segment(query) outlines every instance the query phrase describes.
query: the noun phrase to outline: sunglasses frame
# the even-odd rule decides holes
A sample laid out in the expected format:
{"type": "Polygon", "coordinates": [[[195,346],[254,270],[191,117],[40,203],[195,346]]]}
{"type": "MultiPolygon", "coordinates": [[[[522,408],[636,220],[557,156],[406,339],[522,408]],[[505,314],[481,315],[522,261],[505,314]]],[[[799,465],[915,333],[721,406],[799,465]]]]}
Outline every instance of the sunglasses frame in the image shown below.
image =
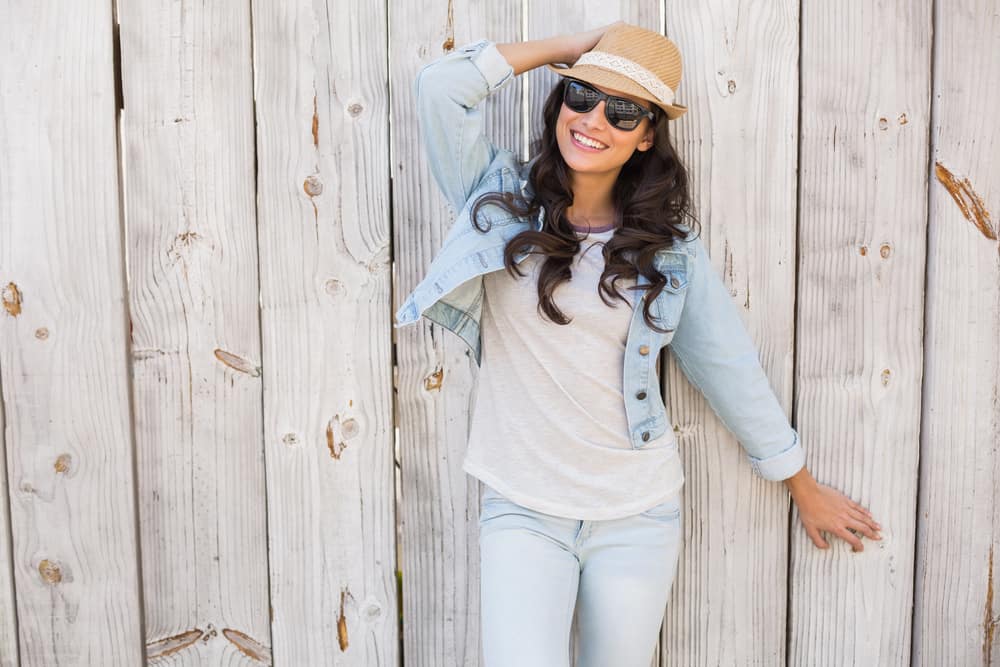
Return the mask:
{"type": "Polygon", "coordinates": [[[640,105],[632,100],[618,96],[610,95],[599,90],[587,82],[569,77],[566,77],[567,80],[564,86],[563,99],[563,104],[576,113],[588,113],[602,101],[605,101],[605,116],[611,126],[620,131],[631,132],[638,128],[643,117],[648,118],[651,123],[655,123],[656,116],[654,112],[645,109],[640,105]],[[639,121],[634,128],[620,128],[609,115],[610,106],[609,102],[620,101],[635,105],[635,106],[645,113],[637,117],[639,121]],[[580,85],[596,94],[597,98],[593,105],[582,111],[578,111],[570,106],[566,101],[570,86],[573,82],[580,85]]]}

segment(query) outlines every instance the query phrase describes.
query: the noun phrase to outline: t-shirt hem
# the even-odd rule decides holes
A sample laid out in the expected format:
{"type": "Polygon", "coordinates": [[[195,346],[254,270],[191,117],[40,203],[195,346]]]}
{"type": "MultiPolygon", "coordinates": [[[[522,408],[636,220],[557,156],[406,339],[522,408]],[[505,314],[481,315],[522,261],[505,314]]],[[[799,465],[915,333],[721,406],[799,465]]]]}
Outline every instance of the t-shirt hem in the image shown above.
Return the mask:
{"type": "Polygon", "coordinates": [[[559,517],[580,520],[611,520],[629,517],[643,512],[674,497],[682,488],[685,480],[683,476],[671,486],[669,491],[652,500],[643,500],[623,507],[619,506],[613,507],[604,512],[588,512],[586,516],[581,516],[578,510],[528,496],[510,489],[508,485],[488,471],[465,459],[462,466],[465,472],[491,487],[508,499],[531,510],[559,517]]]}

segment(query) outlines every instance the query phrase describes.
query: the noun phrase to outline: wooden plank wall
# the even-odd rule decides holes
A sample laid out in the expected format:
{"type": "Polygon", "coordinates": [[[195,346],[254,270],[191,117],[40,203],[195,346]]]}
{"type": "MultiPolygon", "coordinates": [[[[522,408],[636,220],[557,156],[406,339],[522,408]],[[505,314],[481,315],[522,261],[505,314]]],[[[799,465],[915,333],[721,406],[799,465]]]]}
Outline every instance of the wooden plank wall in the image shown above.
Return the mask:
{"type": "MultiPolygon", "coordinates": [[[[666,3],[665,33],[679,44],[685,63],[679,97],[690,109],[676,124],[675,144],[688,168],[695,211],[702,225],[702,240],[759,349],[761,361],[776,394],[789,412],[792,395],[796,222],[795,216],[798,80],[798,6],[795,2],[737,3],[709,2],[666,3]]],[[[664,628],[665,661],[668,665],[784,664],[788,547],[788,496],[783,484],[768,482],[753,473],[740,446],[716,416],[700,392],[684,378],[672,355],[668,355],[663,391],[676,429],[685,467],[684,514],[685,542],[664,628]]]]}
{"type": "MultiPolygon", "coordinates": [[[[16,615],[15,584],[13,577],[13,556],[11,535],[8,480],[4,439],[4,416],[3,401],[0,399],[0,667],[14,667],[18,664],[18,636],[16,615]]],[[[2,397],[2,386],[0,386],[0,397],[2,397]]]]}
{"type": "MultiPolygon", "coordinates": [[[[142,660],[141,606],[131,418],[128,326],[118,164],[112,3],[75,3],[50,12],[37,5],[5,2],[0,9],[0,256],[0,380],[3,402],[8,507],[11,542],[1,551],[10,557],[0,565],[4,580],[13,572],[19,647],[6,639],[0,645],[0,663],[30,666],[139,664],[142,660]]],[[[4,637],[10,631],[11,619],[6,615],[4,637]]]]}
{"type": "MultiPolygon", "coordinates": [[[[0,620],[0,665],[231,664],[480,665],[478,514],[480,485],[461,470],[477,368],[462,341],[429,322],[393,331],[390,316],[424,273],[454,218],[428,171],[414,112],[413,77],[425,63],[482,36],[501,43],[590,28],[621,19],[666,32],[686,57],[680,99],[690,107],[672,136],[688,167],[705,243],[760,349],[762,363],[801,436],[813,475],[873,509],[885,536],[858,554],[837,538],[822,552],[807,538],[782,486],[754,476],[739,446],[667,354],[660,375],[685,462],[684,548],[654,665],[1000,664],[1000,601],[993,572],[1000,548],[1000,288],[998,130],[1000,15],[988,1],[863,3],[624,0],[609,3],[443,0],[428,4],[239,0],[204,6],[161,2],[82,3],[53,13],[22,3],[0,2],[0,620]]],[[[524,153],[540,126],[539,106],[557,77],[538,69],[484,102],[483,117],[493,142],[524,153]]]]}
{"type": "Polygon", "coordinates": [[[120,7],[123,97],[123,154],[132,331],[131,347],[138,481],[147,658],[171,656],[179,664],[216,664],[247,656],[265,660],[271,642],[268,603],[268,551],[263,461],[261,396],[262,388],[254,163],[255,141],[249,5],[240,0],[202,5],[165,2],[122,2],[120,7]]]}
{"type": "Polygon", "coordinates": [[[870,509],[883,527],[881,542],[866,540],[865,550],[855,554],[847,542],[835,539],[828,550],[818,551],[802,530],[792,531],[789,665],[909,664],[916,494],[919,448],[927,180],[931,29],[930,2],[897,1],[874,4],[862,1],[836,4],[805,1],[802,6],[802,68],[797,312],[796,417],[817,480],[834,486],[870,509]]]}
{"type": "Polygon", "coordinates": [[[1000,105],[1000,11],[995,1],[967,0],[954,4],[934,3],[934,21],[932,122],[930,126],[930,171],[923,399],[922,407],[913,632],[913,665],[1000,665],[1000,428],[1000,167],[1000,124],[995,111],[1000,105]]]}
{"type": "Polygon", "coordinates": [[[258,179],[258,233],[260,245],[265,440],[267,469],[273,655],[276,665],[399,665],[394,508],[390,228],[386,5],[372,3],[259,0],[253,3],[258,179]]]}

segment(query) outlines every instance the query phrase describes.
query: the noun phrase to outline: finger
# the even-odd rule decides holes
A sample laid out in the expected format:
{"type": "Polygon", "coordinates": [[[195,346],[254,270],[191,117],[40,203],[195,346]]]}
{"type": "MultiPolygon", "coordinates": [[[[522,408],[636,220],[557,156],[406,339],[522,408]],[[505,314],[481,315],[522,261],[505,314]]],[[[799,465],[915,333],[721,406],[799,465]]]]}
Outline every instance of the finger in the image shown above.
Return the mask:
{"type": "Polygon", "coordinates": [[[829,544],[825,541],[816,528],[812,527],[806,527],[807,534],[813,542],[818,548],[825,549],[829,548],[829,544]]]}
{"type": "Polygon", "coordinates": [[[862,525],[860,526],[851,524],[853,528],[859,528],[869,537],[873,539],[882,539],[878,534],[880,528],[877,523],[872,520],[870,520],[864,515],[852,510],[853,513],[851,519],[862,525]]]}
{"type": "Polygon", "coordinates": [[[850,530],[845,527],[842,527],[834,531],[834,532],[845,541],[851,544],[855,552],[863,551],[863,545],[860,539],[855,536],[850,530]]]}
{"type": "Polygon", "coordinates": [[[864,521],[861,520],[849,519],[849,528],[859,531],[871,539],[877,540],[882,538],[877,531],[864,521]]]}
{"type": "Polygon", "coordinates": [[[856,502],[851,501],[851,507],[856,510],[860,512],[869,519],[873,519],[873,515],[867,508],[856,502]]]}

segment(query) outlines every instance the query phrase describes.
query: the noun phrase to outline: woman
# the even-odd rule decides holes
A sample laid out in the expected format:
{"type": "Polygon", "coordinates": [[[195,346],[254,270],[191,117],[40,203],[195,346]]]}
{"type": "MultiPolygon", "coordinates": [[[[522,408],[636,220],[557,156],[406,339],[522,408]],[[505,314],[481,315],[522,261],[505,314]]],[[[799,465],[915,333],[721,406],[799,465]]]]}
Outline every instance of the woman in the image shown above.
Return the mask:
{"type": "Polygon", "coordinates": [[[819,531],[829,531],[862,550],[856,531],[877,540],[879,527],[866,508],[813,479],[804,465],[804,451],[770,387],[740,316],[697,235],[690,235],[687,175],[669,140],[667,123],[687,110],[673,99],[682,73],[678,47],[659,34],[620,22],[597,30],[522,43],[495,44],[485,39],[465,46],[424,67],[416,78],[416,98],[422,139],[434,177],[458,215],[428,273],[396,312],[397,328],[426,317],[460,336],[481,366],[464,470],[485,484],[480,517],[482,641],[487,666],[568,665],[570,626],[577,613],[580,666],[646,667],[651,659],[677,565],[682,538],[681,489],[684,480],[676,439],[659,392],[657,353],[668,343],[681,368],[744,447],[754,470],[766,479],[786,482],[807,533],[818,547],[828,548],[819,531]],[[511,151],[493,146],[483,134],[478,103],[521,73],[546,64],[561,76],[542,108],[544,127],[533,161],[524,166],[511,151]]]}

